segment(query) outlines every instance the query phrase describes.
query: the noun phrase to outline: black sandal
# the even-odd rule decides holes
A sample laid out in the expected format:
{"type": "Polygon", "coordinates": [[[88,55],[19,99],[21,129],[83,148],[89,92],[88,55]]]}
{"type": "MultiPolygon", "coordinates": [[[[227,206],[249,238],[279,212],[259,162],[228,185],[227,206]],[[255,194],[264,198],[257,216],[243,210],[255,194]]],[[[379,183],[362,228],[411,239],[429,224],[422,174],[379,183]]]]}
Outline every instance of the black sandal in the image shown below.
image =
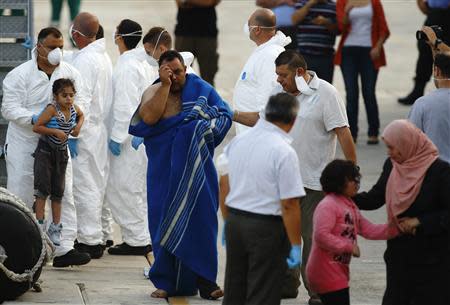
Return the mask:
{"type": "Polygon", "coordinates": [[[222,297],[223,297],[224,293],[222,289],[215,283],[209,281],[199,276],[197,281],[200,297],[207,300],[216,300],[222,297]]]}

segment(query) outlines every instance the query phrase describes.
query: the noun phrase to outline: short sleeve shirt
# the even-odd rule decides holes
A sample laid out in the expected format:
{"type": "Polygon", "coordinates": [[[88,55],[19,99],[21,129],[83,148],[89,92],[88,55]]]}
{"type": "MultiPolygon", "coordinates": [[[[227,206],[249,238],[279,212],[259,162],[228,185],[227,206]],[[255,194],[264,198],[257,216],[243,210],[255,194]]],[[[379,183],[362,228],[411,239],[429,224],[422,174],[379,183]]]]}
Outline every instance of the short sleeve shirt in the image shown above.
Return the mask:
{"type": "Polygon", "coordinates": [[[440,88],[418,99],[412,107],[409,116],[409,120],[425,133],[437,147],[441,158],[450,163],[450,88],[440,88]]]}
{"type": "Polygon", "coordinates": [[[289,143],[292,139],[281,129],[261,118],[255,127],[237,136],[226,146],[224,154],[220,162],[222,171],[228,173],[230,191],[226,199],[226,206],[258,214],[269,215],[281,215],[281,200],[302,197],[305,193],[300,173],[298,159],[294,150],[289,143]]]}
{"type": "MultiPolygon", "coordinates": [[[[293,128],[289,133],[293,140],[292,146],[295,150],[299,159],[301,175],[305,187],[314,190],[321,190],[320,177],[325,166],[335,158],[337,140],[337,136],[333,129],[349,126],[344,102],[335,88],[327,82],[318,78],[314,72],[308,71],[312,78],[309,85],[313,92],[309,94],[300,94],[296,97],[299,103],[299,113],[293,128]]],[[[272,94],[283,92],[282,87],[278,86],[272,94]]]]}

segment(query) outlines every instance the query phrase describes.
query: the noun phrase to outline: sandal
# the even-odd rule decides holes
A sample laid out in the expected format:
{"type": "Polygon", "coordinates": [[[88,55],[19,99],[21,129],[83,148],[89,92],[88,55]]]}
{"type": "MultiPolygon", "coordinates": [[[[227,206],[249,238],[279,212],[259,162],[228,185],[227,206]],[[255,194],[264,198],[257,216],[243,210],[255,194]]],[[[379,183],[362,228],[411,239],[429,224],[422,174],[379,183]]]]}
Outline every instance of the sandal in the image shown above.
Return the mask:
{"type": "Polygon", "coordinates": [[[159,289],[157,289],[151,293],[151,297],[154,298],[168,298],[168,294],[165,290],[159,289]]]}
{"type": "Polygon", "coordinates": [[[208,300],[216,300],[224,296],[224,293],[222,289],[215,283],[213,283],[203,278],[199,277],[197,283],[198,283],[199,293],[201,298],[208,300]]]}

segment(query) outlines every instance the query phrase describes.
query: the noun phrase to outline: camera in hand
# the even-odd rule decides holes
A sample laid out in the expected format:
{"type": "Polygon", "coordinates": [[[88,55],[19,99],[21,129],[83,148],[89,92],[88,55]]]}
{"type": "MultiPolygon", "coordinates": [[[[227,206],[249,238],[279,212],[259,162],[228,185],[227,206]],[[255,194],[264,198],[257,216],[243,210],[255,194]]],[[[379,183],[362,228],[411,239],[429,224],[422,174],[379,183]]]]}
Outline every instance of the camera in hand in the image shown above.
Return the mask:
{"type": "MultiPolygon", "coordinates": [[[[442,37],[443,31],[441,27],[437,25],[433,25],[429,27],[432,28],[437,37],[437,38],[441,39],[442,37]]],[[[427,36],[423,31],[420,30],[416,32],[416,37],[418,41],[428,41],[428,37],[427,36]]]]}

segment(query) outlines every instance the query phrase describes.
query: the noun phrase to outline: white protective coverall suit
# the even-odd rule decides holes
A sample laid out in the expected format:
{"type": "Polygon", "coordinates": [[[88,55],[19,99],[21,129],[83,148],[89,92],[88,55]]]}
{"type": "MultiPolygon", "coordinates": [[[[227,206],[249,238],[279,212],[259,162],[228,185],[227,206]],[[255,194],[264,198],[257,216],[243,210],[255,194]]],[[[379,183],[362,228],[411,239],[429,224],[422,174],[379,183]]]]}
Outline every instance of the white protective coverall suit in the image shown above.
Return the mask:
{"type": "Polygon", "coordinates": [[[98,39],[74,54],[72,63],[74,67],[78,69],[83,77],[88,103],[84,110],[85,120],[78,139],[78,155],[73,160],[73,190],[78,219],[78,242],[93,246],[103,244],[102,219],[102,208],[107,181],[109,164],[107,143],[108,139],[108,116],[110,111],[112,99],[112,63],[106,55],[105,39],[98,39]]]}
{"type": "MultiPolygon", "coordinates": [[[[5,145],[7,173],[7,189],[22,199],[31,210],[34,200],[33,168],[34,160],[32,156],[36,148],[40,135],[33,132],[31,123],[32,115],[38,115],[52,100],[52,86],[54,81],[61,78],[68,78],[74,80],[76,89],[75,103],[83,109],[87,101],[84,92],[83,81],[79,72],[72,65],[62,61],[49,78],[46,73],[38,69],[36,58],[34,53],[32,59],[20,65],[7,74],[3,82],[3,98],[1,110],[4,118],[9,121],[5,145]]],[[[73,249],[73,245],[77,235],[77,219],[72,190],[72,171],[70,155],[69,157],[65,180],[65,190],[62,202],[61,222],[63,225],[60,246],[56,247],[55,256],[62,256],[73,249]]]]}
{"type": "Polygon", "coordinates": [[[152,69],[146,60],[147,54],[143,48],[137,48],[125,52],[119,57],[113,72],[113,85],[112,126],[110,138],[114,141],[121,144],[121,151],[119,156],[110,155],[110,172],[105,197],[105,201],[110,208],[115,222],[121,227],[122,240],[130,246],[139,247],[150,244],[150,237],[148,229],[146,186],[147,159],[144,145],[140,145],[137,151],[131,145],[132,136],[127,133],[131,118],[140,103],[143,92],[149,86],[159,77],[157,69],[152,69]]]}
{"type": "MultiPolygon", "coordinates": [[[[284,47],[291,42],[291,38],[284,35],[281,31],[277,31],[276,35],[266,42],[256,47],[244,66],[234,87],[233,100],[234,106],[236,110],[244,112],[259,112],[263,110],[268,101],[270,94],[276,85],[277,76],[275,70],[275,60],[281,52],[285,51],[284,47]]],[[[236,124],[236,133],[238,134],[250,128],[240,124],[236,124]]]]}

